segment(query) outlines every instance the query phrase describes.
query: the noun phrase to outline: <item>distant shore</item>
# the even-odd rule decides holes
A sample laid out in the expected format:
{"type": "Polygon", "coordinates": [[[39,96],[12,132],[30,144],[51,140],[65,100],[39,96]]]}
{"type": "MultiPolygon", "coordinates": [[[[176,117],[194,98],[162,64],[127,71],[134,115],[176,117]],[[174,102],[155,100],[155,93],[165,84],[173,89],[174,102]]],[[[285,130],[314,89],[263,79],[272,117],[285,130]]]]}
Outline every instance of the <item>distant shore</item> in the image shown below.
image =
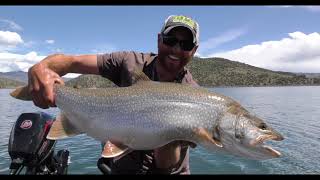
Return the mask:
{"type": "Polygon", "coordinates": [[[320,86],[320,85],[270,85],[266,86],[202,86],[200,87],[211,88],[234,88],[249,87],[295,87],[310,86],[320,86]]]}
{"type": "MultiPolygon", "coordinates": [[[[235,87],[272,87],[295,86],[320,86],[320,73],[298,73],[274,71],[256,67],[243,63],[221,58],[204,58],[194,57],[192,61],[187,66],[192,75],[194,80],[200,85],[204,87],[230,88],[235,87]]],[[[65,82],[67,86],[74,87],[88,88],[91,87],[101,88],[106,87],[112,87],[113,83],[109,80],[99,75],[81,75],[76,78],[72,79],[65,82]]],[[[15,87],[26,83],[27,73],[25,72],[13,72],[9,73],[2,73],[2,78],[0,72],[0,88],[11,86],[15,87]]]]}
{"type": "MultiPolygon", "coordinates": [[[[320,85],[271,85],[267,86],[203,86],[200,87],[207,88],[247,88],[249,87],[249,88],[253,87],[251,88],[262,87],[296,87],[311,86],[320,86],[320,85]]],[[[12,90],[17,88],[18,87],[19,87],[18,85],[17,87],[8,87],[0,88],[1,89],[5,89],[12,90]]],[[[110,88],[108,87],[101,87],[104,88],[110,88]]],[[[113,87],[115,86],[111,86],[109,87],[113,87]]]]}

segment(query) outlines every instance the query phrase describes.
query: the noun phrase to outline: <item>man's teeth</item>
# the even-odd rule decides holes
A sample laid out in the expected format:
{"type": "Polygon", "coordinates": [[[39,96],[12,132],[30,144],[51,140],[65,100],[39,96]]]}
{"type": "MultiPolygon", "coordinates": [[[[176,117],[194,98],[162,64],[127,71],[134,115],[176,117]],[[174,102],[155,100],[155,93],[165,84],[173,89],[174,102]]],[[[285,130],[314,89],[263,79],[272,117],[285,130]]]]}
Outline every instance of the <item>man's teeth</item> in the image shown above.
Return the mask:
{"type": "Polygon", "coordinates": [[[170,59],[178,60],[180,58],[170,55],[169,56],[170,59]]]}

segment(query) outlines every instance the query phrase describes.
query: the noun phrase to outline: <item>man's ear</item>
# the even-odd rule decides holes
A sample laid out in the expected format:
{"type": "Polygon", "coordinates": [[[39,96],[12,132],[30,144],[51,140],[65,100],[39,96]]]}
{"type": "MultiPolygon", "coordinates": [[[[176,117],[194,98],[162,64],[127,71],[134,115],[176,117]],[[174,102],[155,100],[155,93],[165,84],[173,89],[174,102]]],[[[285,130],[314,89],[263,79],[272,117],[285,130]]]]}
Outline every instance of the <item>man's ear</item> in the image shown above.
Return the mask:
{"type": "Polygon", "coordinates": [[[162,34],[158,33],[158,45],[161,41],[161,35],[162,34]]]}
{"type": "Polygon", "coordinates": [[[194,47],[192,51],[193,51],[192,54],[193,57],[195,53],[196,52],[198,47],[200,46],[198,45],[194,47]]]}

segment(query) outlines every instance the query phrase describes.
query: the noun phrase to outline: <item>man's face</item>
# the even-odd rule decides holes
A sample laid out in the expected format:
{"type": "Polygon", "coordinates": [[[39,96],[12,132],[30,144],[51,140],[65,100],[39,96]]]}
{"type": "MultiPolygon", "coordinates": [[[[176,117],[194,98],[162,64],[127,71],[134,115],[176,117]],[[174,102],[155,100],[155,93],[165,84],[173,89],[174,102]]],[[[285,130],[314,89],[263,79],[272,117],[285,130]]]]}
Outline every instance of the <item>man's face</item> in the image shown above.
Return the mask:
{"type": "MultiPolygon", "coordinates": [[[[167,45],[162,38],[163,38],[161,34],[158,34],[158,55],[159,61],[166,69],[167,70],[171,72],[179,72],[192,58],[198,46],[194,46],[191,50],[186,50],[186,48],[180,47],[181,43],[176,43],[172,46],[173,45],[167,45]]],[[[186,44],[184,42],[191,42],[193,41],[193,37],[191,31],[184,27],[176,27],[171,30],[166,36],[174,39],[183,42],[182,44],[186,44]]]]}

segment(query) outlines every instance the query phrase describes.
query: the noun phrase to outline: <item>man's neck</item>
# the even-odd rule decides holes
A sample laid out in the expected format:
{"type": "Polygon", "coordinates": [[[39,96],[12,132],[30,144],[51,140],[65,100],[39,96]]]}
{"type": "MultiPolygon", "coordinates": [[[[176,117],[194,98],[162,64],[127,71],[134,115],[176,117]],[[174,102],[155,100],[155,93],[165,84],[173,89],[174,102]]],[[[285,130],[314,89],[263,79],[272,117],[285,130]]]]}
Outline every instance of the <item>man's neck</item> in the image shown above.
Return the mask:
{"type": "Polygon", "coordinates": [[[162,64],[158,61],[156,61],[156,69],[159,79],[159,81],[168,82],[173,82],[176,78],[179,72],[180,71],[170,71],[162,64]]]}

